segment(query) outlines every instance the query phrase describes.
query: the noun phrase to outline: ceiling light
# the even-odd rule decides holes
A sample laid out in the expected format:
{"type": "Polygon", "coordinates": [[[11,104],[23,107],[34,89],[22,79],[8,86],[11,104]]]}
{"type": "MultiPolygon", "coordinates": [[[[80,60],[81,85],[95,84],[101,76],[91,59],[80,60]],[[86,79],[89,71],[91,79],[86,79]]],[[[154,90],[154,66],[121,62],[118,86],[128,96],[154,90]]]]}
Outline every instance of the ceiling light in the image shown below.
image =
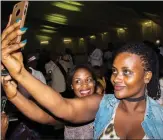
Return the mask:
{"type": "Polygon", "coordinates": [[[97,36],[93,35],[89,37],[92,39],[96,39],[96,37],[97,36]]]}
{"type": "Polygon", "coordinates": [[[59,14],[48,14],[50,15],[45,15],[45,19],[50,22],[61,24],[67,24],[68,20],[66,16],[59,14]]]}
{"type": "Polygon", "coordinates": [[[36,38],[41,41],[47,41],[51,40],[51,37],[42,35],[36,35],[36,38]]]}
{"type": "Polygon", "coordinates": [[[160,40],[156,40],[156,43],[157,45],[160,44],[160,40]]]}
{"type": "Polygon", "coordinates": [[[65,43],[69,43],[73,41],[69,38],[64,38],[63,41],[65,43]]]}
{"type": "Polygon", "coordinates": [[[41,27],[49,29],[57,29],[54,27],[45,25],[41,25],[41,27]]]}
{"type": "Polygon", "coordinates": [[[49,44],[49,41],[41,41],[40,44],[45,45],[49,44]]]}
{"type": "Polygon", "coordinates": [[[125,30],[122,28],[118,28],[117,31],[119,33],[125,33],[125,30]]]}
{"type": "Polygon", "coordinates": [[[144,22],[143,25],[148,27],[152,25],[152,21],[146,21],[148,22],[144,22]]]}
{"type": "Polygon", "coordinates": [[[80,38],[80,41],[84,41],[84,38],[80,38]]]}
{"type": "Polygon", "coordinates": [[[57,31],[52,30],[44,29],[39,30],[42,32],[49,33],[55,33],[57,31]]]}
{"type": "Polygon", "coordinates": [[[81,11],[80,7],[75,6],[68,3],[58,2],[53,2],[52,5],[57,7],[63,9],[67,10],[72,11],[80,12],[81,11]]]}
{"type": "Polygon", "coordinates": [[[80,6],[84,6],[82,3],[74,1],[63,1],[66,3],[73,5],[80,6]]]}

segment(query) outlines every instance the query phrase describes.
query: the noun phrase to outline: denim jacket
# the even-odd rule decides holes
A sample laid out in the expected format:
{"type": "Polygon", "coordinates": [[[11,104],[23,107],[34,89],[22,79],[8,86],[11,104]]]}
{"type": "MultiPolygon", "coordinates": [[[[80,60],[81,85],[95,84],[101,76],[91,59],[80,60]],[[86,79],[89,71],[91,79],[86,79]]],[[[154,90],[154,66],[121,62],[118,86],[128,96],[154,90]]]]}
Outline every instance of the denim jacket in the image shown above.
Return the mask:
{"type": "MultiPolygon", "coordinates": [[[[147,136],[151,139],[163,139],[163,107],[161,106],[151,98],[148,95],[147,97],[146,106],[145,117],[144,115],[144,120],[141,124],[144,131],[147,136]]],[[[104,130],[107,125],[111,120],[113,114],[115,110],[116,105],[119,104],[120,100],[118,100],[115,96],[111,94],[107,94],[106,96],[105,94],[102,100],[94,122],[94,139],[98,139],[104,130]]]]}

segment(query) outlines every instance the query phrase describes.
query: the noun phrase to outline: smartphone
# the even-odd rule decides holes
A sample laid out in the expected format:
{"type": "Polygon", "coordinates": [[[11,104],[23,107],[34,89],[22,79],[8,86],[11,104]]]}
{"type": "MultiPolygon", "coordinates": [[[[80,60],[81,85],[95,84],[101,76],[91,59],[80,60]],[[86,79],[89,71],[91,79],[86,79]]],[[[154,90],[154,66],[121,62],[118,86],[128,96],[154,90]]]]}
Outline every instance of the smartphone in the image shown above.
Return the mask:
{"type": "MultiPolygon", "coordinates": [[[[21,23],[19,27],[17,28],[22,28],[24,26],[27,13],[28,5],[28,1],[21,1],[14,5],[12,13],[12,19],[11,17],[10,25],[14,24],[18,19],[21,19],[21,23]]],[[[21,41],[21,36],[16,37],[13,41],[12,39],[11,44],[17,43],[21,41]]],[[[4,69],[1,71],[1,76],[5,76],[9,75],[9,74],[8,70],[4,69]]]]}
{"type": "MultiPolygon", "coordinates": [[[[12,13],[12,17],[10,23],[10,25],[14,24],[18,19],[21,19],[21,25],[17,28],[22,28],[24,26],[27,13],[28,5],[28,1],[22,1],[14,5],[12,13]]],[[[21,36],[18,36],[18,37],[14,39],[11,43],[11,44],[20,42],[21,40],[21,36]]]]}

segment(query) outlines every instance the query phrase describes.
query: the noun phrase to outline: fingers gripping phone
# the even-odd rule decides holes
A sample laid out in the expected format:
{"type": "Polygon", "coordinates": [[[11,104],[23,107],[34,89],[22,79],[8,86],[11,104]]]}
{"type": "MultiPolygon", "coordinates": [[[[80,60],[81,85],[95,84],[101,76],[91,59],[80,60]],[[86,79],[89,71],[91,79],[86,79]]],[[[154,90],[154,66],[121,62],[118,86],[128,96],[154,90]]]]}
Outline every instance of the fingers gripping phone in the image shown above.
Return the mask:
{"type": "MultiPolygon", "coordinates": [[[[28,6],[28,1],[23,1],[21,2],[20,2],[14,5],[12,13],[12,16],[10,21],[10,25],[14,24],[16,21],[20,19],[21,21],[21,23],[19,27],[17,28],[22,28],[24,25],[26,17],[28,6]]],[[[21,41],[21,36],[17,36],[14,40],[11,41],[11,44],[18,43],[21,41]]],[[[8,71],[5,69],[4,68],[1,72],[2,77],[3,76],[5,76],[9,75],[8,71]]]]}
{"type": "MultiPolygon", "coordinates": [[[[17,20],[21,19],[21,23],[19,27],[17,28],[22,28],[24,25],[26,17],[28,6],[28,1],[24,1],[20,2],[14,5],[12,13],[12,17],[10,23],[10,25],[14,24],[17,20]]],[[[11,43],[16,43],[20,42],[21,38],[21,36],[18,36],[18,37],[14,39],[11,43]]]]}

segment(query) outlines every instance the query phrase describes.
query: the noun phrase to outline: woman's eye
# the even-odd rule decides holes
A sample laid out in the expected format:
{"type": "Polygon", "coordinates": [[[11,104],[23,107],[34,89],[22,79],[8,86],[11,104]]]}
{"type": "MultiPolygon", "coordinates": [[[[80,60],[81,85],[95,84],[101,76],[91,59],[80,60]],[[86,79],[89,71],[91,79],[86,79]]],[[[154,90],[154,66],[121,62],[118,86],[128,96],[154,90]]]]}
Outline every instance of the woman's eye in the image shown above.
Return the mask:
{"type": "Polygon", "coordinates": [[[123,71],[124,75],[130,75],[132,72],[128,70],[125,70],[123,71]]]}
{"type": "Polygon", "coordinates": [[[93,80],[94,79],[90,78],[88,79],[87,80],[88,84],[89,83],[93,81],[93,80]]]}
{"type": "Polygon", "coordinates": [[[114,69],[112,69],[112,73],[115,74],[118,72],[114,69]]]}
{"type": "Polygon", "coordinates": [[[82,82],[80,80],[76,80],[75,82],[76,84],[80,84],[82,82]]]}

